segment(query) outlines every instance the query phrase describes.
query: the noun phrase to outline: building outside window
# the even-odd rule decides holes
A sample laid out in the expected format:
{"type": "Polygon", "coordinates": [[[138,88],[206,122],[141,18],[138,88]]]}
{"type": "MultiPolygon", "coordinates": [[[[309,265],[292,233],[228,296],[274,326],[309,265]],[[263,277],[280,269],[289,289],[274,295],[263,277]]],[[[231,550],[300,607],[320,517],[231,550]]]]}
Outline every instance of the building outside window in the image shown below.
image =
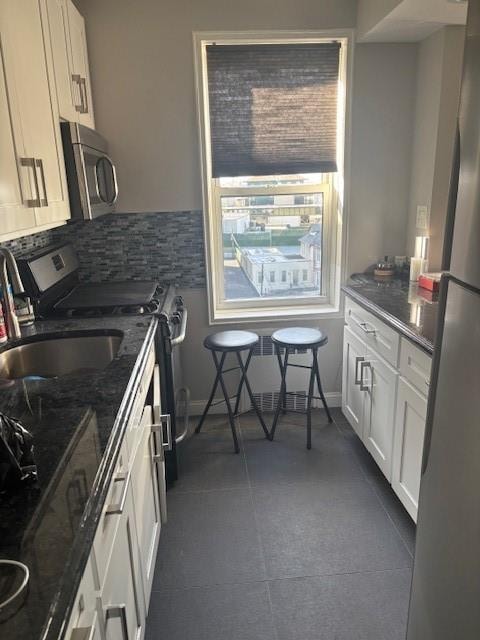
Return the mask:
{"type": "Polygon", "coordinates": [[[320,308],[334,309],[339,297],[343,172],[347,38],[272,38],[272,42],[238,39],[232,36],[213,38],[197,34],[198,81],[205,188],[205,222],[208,250],[209,309],[211,321],[279,315],[307,314],[320,308]]]}

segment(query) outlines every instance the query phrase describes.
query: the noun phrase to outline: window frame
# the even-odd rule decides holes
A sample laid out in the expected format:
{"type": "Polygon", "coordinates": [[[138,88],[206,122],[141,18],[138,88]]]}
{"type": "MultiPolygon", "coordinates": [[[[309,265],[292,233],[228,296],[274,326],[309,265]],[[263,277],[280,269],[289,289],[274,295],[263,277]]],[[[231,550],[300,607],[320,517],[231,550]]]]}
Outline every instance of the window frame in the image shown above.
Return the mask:
{"type": "Polygon", "coordinates": [[[193,37],[202,179],[205,247],[206,257],[208,305],[210,324],[277,320],[288,319],[296,316],[311,318],[326,314],[330,316],[338,315],[340,304],[340,285],[345,271],[346,235],[344,231],[347,209],[347,195],[345,186],[348,182],[351,98],[352,54],[353,30],[343,30],[288,32],[194,32],[193,37]],[[316,184],[252,188],[220,187],[220,180],[211,177],[210,130],[208,107],[208,82],[206,70],[206,47],[212,43],[227,44],[262,44],[326,42],[333,40],[341,41],[339,82],[343,87],[343,93],[339,90],[339,137],[337,147],[338,172],[334,174],[323,174],[321,184],[316,184]],[[222,227],[220,195],[262,195],[318,193],[324,191],[324,215],[322,231],[322,278],[326,279],[325,295],[281,298],[256,298],[248,300],[224,300],[224,289],[222,227]]]}

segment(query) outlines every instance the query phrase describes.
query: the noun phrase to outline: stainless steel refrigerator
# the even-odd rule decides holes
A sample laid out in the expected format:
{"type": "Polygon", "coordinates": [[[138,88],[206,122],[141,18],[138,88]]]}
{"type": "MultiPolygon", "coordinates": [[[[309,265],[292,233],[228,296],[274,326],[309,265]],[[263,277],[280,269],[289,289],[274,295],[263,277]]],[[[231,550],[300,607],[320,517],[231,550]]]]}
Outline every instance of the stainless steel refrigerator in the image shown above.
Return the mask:
{"type": "Polygon", "coordinates": [[[439,319],[433,363],[419,503],[416,547],[407,636],[407,640],[480,640],[480,0],[470,0],[459,116],[459,132],[457,154],[459,164],[452,174],[458,177],[458,189],[453,188],[451,228],[453,232],[451,245],[445,252],[449,274],[442,279],[439,308],[439,319]]]}

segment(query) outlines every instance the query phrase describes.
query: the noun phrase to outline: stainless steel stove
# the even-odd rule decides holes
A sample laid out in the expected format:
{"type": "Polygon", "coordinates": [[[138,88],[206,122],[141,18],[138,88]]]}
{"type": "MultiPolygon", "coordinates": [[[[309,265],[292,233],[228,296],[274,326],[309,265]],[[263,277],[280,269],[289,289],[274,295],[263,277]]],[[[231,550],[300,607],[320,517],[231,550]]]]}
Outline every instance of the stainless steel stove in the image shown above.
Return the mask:
{"type": "Polygon", "coordinates": [[[99,317],[141,316],[156,315],[159,320],[155,343],[157,361],[160,367],[162,386],[162,407],[171,417],[173,444],[172,451],[166,453],[167,487],[177,478],[176,445],[186,437],[188,430],[188,413],[189,393],[182,383],[179,348],[185,339],[188,313],[183,301],[172,284],[162,285],[154,281],[120,281],[79,283],[79,260],[71,244],[64,244],[44,248],[17,260],[25,290],[32,300],[37,318],[50,319],[62,317],[74,318],[78,320],[99,317]],[[178,417],[183,414],[183,426],[180,430],[178,417]]]}

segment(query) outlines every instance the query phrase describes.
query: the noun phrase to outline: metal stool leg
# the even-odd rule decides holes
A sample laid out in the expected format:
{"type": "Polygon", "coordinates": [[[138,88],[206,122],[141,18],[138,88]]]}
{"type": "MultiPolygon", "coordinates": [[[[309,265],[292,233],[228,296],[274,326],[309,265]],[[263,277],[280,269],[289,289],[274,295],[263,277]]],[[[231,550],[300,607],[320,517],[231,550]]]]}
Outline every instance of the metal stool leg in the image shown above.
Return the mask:
{"type": "Polygon", "coordinates": [[[219,364],[215,351],[212,351],[213,356],[217,369],[220,373],[219,377],[219,381],[222,389],[225,401],[227,408],[234,444],[235,453],[239,453],[240,450],[238,442],[234,420],[234,414],[233,414],[228,393],[222,374],[222,367],[225,360],[226,353],[223,353],[219,364]]]}
{"type": "Polygon", "coordinates": [[[329,408],[326,401],[324,393],[322,388],[319,368],[318,361],[318,354],[316,349],[314,355],[314,364],[319,394],[321,398],[324,407],[327,414],[329,424],[333,422],[333,420],[329,408]]]}
{"type": "Polygon", "coordinates": [[[220,365],[220,370],[217,361],[212,350],[212,354],[217,372],[209,399],[200,420],[198,425],[195,430],[196,434],[200,433],[203,423],[207,415],[213,400],[220,379],[221,373],[226,356],[226,353],[223,353],[221,358],[220,365]]]}
{"type": "MultiPolygon", "coordinates": [[[[242,379],[239,388],[238,394],[240,394],[241,389],[243,382],[244,382],[251,401],[251,403],[255,411],[260,422],[266,437],[269,439],[270,435],[267,427],[264,421],[255,399],[247,377],[247,371],[253,352],[253,348],[249,352],[245,365],[243,363],[241,356],[239,352],[237,352],[237,357],[240,367],[242,371],[242,379]]],[[[238,401],[239,395],[238,396],[236,406],[238,405],[238,401]]]]}
{"type": "Polygon", "coordinates": [[[273,421],[270,433],[270,440],[274,441],[273,440],[279,416],[283,406],[286,401],[286,376],[288,364],[289,348],[285,348],[285,355],[283,363],[281,358],[279,345],[275,345],[276,353],[280,368],[281,378],[281,383],[279,397],[273,421]]]}
{"type": "MultiPolygon", "coordinates": [[[[307,449],[311,449],[311,418],[312,402],[314,390],[314,385],[316,374],[314,365],[312,364],[309,383],[309,387],[307,399],[307,449]]],[[[313,357],[315,360],[315,350],[313,350],[313,357]]]]}
{"type": "Polygon", "coordinates": [[[236,353],[238,362],[239,362],[240,369],[242,373],[238,389],[237,394],[234,411],[234,415],[237,415],[241,399],[241,394],[245,380],[246,374],[251,357],[253,353],[253,348],[249,353],[247,357],[246,366],[243,365],[243,361],[241,357],[241,353],[237,351],[236,353]]]}

